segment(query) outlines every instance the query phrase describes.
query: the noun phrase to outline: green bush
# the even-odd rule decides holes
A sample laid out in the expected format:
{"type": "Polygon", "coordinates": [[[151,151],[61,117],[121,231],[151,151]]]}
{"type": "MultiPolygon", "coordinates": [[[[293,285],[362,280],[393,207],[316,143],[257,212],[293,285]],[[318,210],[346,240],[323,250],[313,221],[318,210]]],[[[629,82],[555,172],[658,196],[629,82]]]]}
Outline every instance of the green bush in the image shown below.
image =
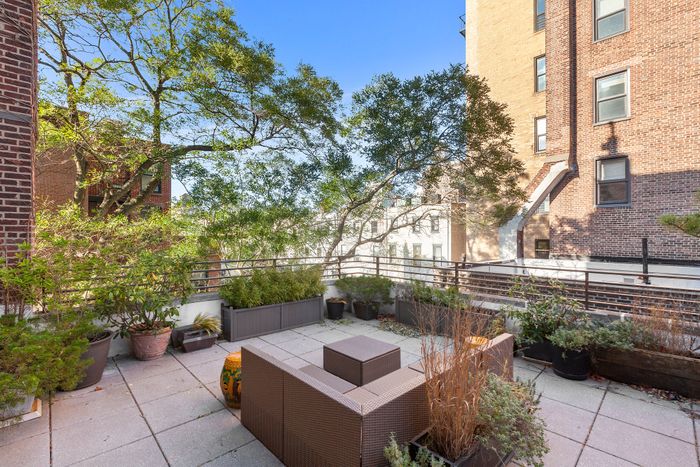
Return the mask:
{"type": "Polygon", "coordinates": [[[508,306],[503,310],[508,317],[519,320],[520,330],[517,336],[518,342],[524,344],[543,342],[559,328],[577,322],[587,320],[587,315],[580,310],[578,303],[564,296],[564,286],[556,281],[549,281],[546,288],[542,284],[538,284],[537,278],[531,277],[527,279],[517,279],[515,284],[511,290],[511,295],[526,301],[526,308],[508,306]]]}
{"type": "Polygon", "coordinates": [[[594,345],[595,341],[596,331],[589,327],[563,327],[559,328],[549,336],[549,340],[556,346],[562,349],[572,351],[581,351],[590,349],[594,345]]]}
{"type": "Polygon", "coordinates": [[[403,299],[415,301],[422,303],[451,308],[465,308],[469,305],[469,300],[459,292],[457,288],[453,286],[444,289],[428,285],[420,281],[412,281],[408,288],[403,292],[403,299]]]}
{"type": "Polygon", "coordinates": [[[535,395],[534,383],[529,383],[508,381],[493,374],[489,373],[488,382],[480,396],[477,423],[476,438],[484,447],[492,449],[501,454],[514,453],[514,459],[525,465],[542,465],[542,458],[548,451],[544,433],[545,424],[537,415],[539,397],[535,395]]]}
{"type": "Polygon", "coordinates": [[[232,308],[241,309],[297,301],[315,297],[321,295],[325,292],[325,286],[322,282],[322,270],[317,267],[281,270],[269,269],[257,269],[249,276],[243,276],[228,278],[220,289],[220,295],[232,308]]]}
{"type": "Polygon", "coordinates": [[[336,281],[335,285],[337,289],[350,297],[354,302],[363,303],[393,303],[390,295],[393,282],[389,279],[379,276],[348,276],[336,281]]]}

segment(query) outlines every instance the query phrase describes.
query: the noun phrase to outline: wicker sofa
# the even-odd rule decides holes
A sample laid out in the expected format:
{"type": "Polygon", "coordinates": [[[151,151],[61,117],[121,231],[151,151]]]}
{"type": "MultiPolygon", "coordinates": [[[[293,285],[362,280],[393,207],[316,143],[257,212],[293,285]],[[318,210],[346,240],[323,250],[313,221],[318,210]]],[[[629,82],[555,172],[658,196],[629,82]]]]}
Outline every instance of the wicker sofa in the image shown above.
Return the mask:
{"type": "MultiPolygon", "coordinates": [[[[388,442],[390,433],[394,433],[400,443],[407,442],[428,427],[428,412],[424,386],[425,380],[420,364],[405,367],[358,388],[317,367],[310,366],[296,369],[252,346],[243,346],[242,351],[242,372],[244,379],[241,418],[243,424],[274,454],[287,466],[369,466],[384,465],[383,448],[388,442]]],[[[503,334],[490,341],[483,351],[485,361],[493,371],[505,377],[512,378],[513,335],[503,334]]]]}

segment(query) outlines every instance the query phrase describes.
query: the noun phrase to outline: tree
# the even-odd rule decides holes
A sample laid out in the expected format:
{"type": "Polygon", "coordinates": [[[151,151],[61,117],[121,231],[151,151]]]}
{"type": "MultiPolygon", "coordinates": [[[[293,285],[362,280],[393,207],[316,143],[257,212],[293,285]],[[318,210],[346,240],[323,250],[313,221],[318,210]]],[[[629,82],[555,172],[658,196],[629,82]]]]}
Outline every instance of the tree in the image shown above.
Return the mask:
{"type": "Polygon", "coordinates": [[[349,238],[353,243],[342,256],[353,256],[360,245],[382,242],[391,232],[414,225],[432,213],[433,197],[439,194],[446,201],[459,202],[462,207],[458,215],[465,219],[477,217],[495,223],[503,223],[513,215],[525,196],[518,183],[524,172],[522,163],[514,157],[510,141],[514,126],[504,105],[491,101],[486,81],[469,73],[462,66],[454,65],[445,70],[401,81],[392,74],[381,75],[365,88],[353,96],[353,108],[343,145],[326,156],[318,197],[319,205],[330,221],[329,234],[326,244],[326,260],[336,253],[338,245],[349,238]],[[386,201],[398,198],[414,198],[414,202],[398,204],[382,232],[372,233],[368,227],[372,220],[386,212],[386,201]],[[424,197],[415,199],[416,186],[421,186],[424,197]]]}
{"type": "MultiPolygon", "coordinates": [[[[700,238],[700,212],[684,215],[666,214],[660,218],[661,224],[680,231],[691,236],[700,238]]],[[[700,203],[700,192],[697,192],[697,198],[700,203]]]]}
{"type": "Polygon", "coordinates": [[[41,30],[40,59],[45,84],[43,96],[53,104],[44,106],[41,150],[69,150],[77,169],[74,198],[77,203],[83,202],[88,185],[101,185],[104,195],[97,211],[101,217],[114,212],[127,214],[138,208],[159,183],[165,164],[175,165],[190,160],[229,160],[260,149],[291,149],[308,152],[320,136],[328,137],[336,132],[334,115],[341,95],[338,85],[330,79],[318,76],[310,66],[301,65],[295,74],[289,76],[274,59],[274,51],[270,45],[250,40],[235,21],[234,12],[216,0],[103,0],[95,2],[83,0],[42,0],[40,23],[41,30]],[[145,174],[154,176],[142,190],[135,190],[145,174]]]}

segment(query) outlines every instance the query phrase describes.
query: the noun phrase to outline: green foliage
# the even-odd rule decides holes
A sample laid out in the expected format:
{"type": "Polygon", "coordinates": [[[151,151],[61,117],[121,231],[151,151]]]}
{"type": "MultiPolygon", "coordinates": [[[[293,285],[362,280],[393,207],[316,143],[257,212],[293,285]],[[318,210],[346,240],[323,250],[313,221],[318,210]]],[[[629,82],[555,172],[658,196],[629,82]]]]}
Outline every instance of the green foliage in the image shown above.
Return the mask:
{"type": "Polygon", "coordinates": [[[479,399],[478,424],[476,438],[482,445],[502,455],[514,452],[514,459],[526,465],[543,465],[542,458],[548,451],[544,433],[545,424],[537,415],[539,399],[535,394],[534,384],[508,381],[489,373],[488,382],[479,399]]]}
{"type": "Polygon", "coordinates": [[[393,283],[390,279],[380,276],[347,276],[336,281],[335,285],[338,290],[348,295],[353,301],[361,303],[393,303],[390,294],[393,283]]]}
{"type": "Polygon", "coordinates": [[[71,328],[67,331],[53,326],[49,323],[24,320],[6,316],[0,322],[0,411],[19,402],[27,395],[45,396],[58,389],[72,389],[83,378],[83,371],[90,362],[80,358],[87,348],[88,343],[87,339],[76,337],[71,328]]]}
{"type": "MultiPolygon", "coordinates": [[[[668,214],[661,216],[660,223],[665,226],[678,230],[688,235],[695,237],[700,237],[700,212],[684,215],[668,214]]],[[[700,192],[697,192],[697,199],[700,203],[700,192]]]]}
{"type": "Polygon", "coordinates": [[[448,307],[453,309],[466,308],[469,303],[468,298],[462,295],[456,287],[452,286],[445,289],[434,287],[420,281],[412,281],[408,288],[404,293],[404,298],[422,303],[448,307]]]}
{"type": "Polygon", "coordinates": [[[594,345],[595,341],[596,331],[588,326],[580,326],[576,327],[561,327],[557,329],[550,335],[548,337],[552,344],[565,350],[574,351],[581,351],[590,349],[594,345]]]}
{"type": "Polygon", "coordinates": [[[384,456],[391,467],[439,467],[445,465],[443,461],[435,457],[426,449],[421,447],[418,452],[414,461],[411,457],[408,446],[401,447],[396,440],[394,432],[390,436],[389,445],[384,447],[384,456]]]}
{"type": "Polygon", "coordinates": [[[322,272],[318,267],[307,268],[279,270],[271,269],[256,269],[250,276],[240,276],[227,279],[220,289],[220,295],[229,305],[236,309],[251,308],[259,306],[303,300],[321,295],[325,292],[325,285],[321,282],[322,272]]]}
{"type": "Polygon", "coordinates": [[[191,273],[196,255],[195,243],[188,237],[182,235],[182,225],[165,214],[153,213],[149,217],[129,219],[121,215],[104,218],[87,217],[76,206],[68,205],[55,211],[44,211],[37,214],[36,256],[52,263],[51,273],[56,286],[46,299],[49,312],[84,312],[88,303],[92,303],[96,314],[108,324],[117,327],[120,335],[125,336],[131,330],[157,330],[171,325],[178,312],[174,300],[184,301],[192,293],[191,273]]]}
{"type": "Polygon", "coordinates": [[[580,311],[578,304],[564,295],[564,285],[551,279],[546,285],[538,282],[537,278],[531,276],[527,279],[516,278],[515,283],[511,290],[511,295],[526,300],[526,309],[511,306],[505,307],[504,311],[508,317],[519,320],[520,331],[517,337],[519,343],[535,343],[544,341],[559,328],[573,322],[586,319],[586,315],[580,311]]]}
{"type": "Polygon", "coordinates": [[[34,258],[28,254],[30,249],[28,244],[20,245],[20,250],[11,263],[0,257],[0,304],[5,315],[12,315],[19,319],[23,319],[32,306],[39,305],[43,299],[45,290],[53,285],[46,262],[39,258],[34,258]]]}
{"type": "Polygon", "coordinates": [[[193,323],[194,329],[206,331],[209,335],[221,333],[220,321],[218,318],[211,316],[207,316],[199,312],[195,317],[193,323]]]}

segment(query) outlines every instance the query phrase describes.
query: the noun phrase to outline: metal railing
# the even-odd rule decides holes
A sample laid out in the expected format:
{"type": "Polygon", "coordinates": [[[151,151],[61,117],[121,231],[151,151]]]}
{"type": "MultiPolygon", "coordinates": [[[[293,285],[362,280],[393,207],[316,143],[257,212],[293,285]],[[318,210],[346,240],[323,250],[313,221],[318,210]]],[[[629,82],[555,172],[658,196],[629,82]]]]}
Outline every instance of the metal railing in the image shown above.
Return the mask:
{"type": "Polygon", "coordinates": [[[216,260],[197,263],[198,269],[194,271],[193,283],[199,292],[212,292],[217,290],[226,277],[250,274],[255,269],[273,268],[280,269],[319,265],[323,270],[323,278],[330,280],[353,275],[374,275],[386,277],[398,283],[418,281],[438,287],[454,287],[480,301],[496,304],[512,301],[511,289],[518,280],[528,278],[542,296],[559,287],[565,296],[578,302],[584,310],[616,314],[649,314],[658,309],[677,313],[683,320],[700,324],[700,274],[650,273],[646,274],[636,271],[595,268],[572,268],[517,264],[510,262],[456,262],[447,260],[360,255],[347,258],[334,256],[329,258],[311,257],[299,257],[244,260],[216,260]]]}

